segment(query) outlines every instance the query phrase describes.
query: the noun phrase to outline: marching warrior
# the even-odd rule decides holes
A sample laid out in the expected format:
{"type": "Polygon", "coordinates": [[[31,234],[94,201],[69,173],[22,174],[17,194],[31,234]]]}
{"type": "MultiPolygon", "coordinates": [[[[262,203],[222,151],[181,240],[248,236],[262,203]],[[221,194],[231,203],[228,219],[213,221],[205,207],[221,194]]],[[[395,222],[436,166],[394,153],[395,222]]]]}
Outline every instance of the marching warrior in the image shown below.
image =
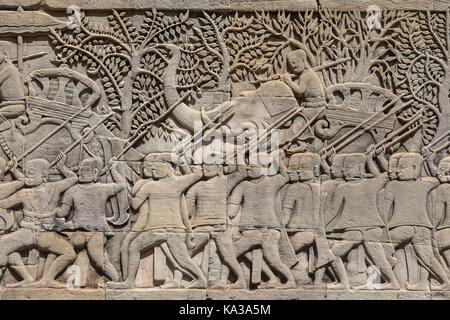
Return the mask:
{"type": "MultiPolygon", "coordinates": [[[[398,163],[397,172],[398,181],[390,181],[387,185],[385,191],[386,210],[389,215],[392,211],[391,217],[388,223],[391,238],[395,247],[402,247],[407,244],[411,243],[421,264],[436,276],[437,279],[442,283],[444,287],[449,288],[450,283],[442,266],[433,254],[432,241],[432,231],[433,227],[427,213],[427,197],[430,191],[439,185],[439,180],[429,177],[419,178],[419,174],[423,160],[421,155],[417,153],[405,153],[400,156],[398,163]]],[[[411,285],[407,288],[414,290],[427,290],[428,288],[421,287],[425,284],[421,282],[416,285],[411,285]]]]}
{"type": "MultiPolygon", "coordinates": [[[[8,264],[15,269],[17,273],[24,275],[27,281],[32,282],[34,279],[26,271],[19,253],[14,251],[14,244],[11,248],[12,242],[8,239],[16,237],[18,233],[17,232],[12,236],[9,234],[2,234],[0,237],[0,267],[6,266],[8,264]],[[8,252],[13,252],[8,255],[8,252]]],[[[4,199],[13,194],[24,187],[25,183],[25,177],[17,168],[17,163],[12,163],[11,167],[11,171],[18,180],[9,182],[7,181],[3,181],[6,169],[8,166],[7,162],[2,158],[0,158],[0,199],[4,199]]],[[[16,225],[13,214],[3,209],[0,209],[0,215],[5,219],[11,220],[11,225],[5,225],[3,230],[0,230],[1,233],[15,229],[16,225]]],[[[34,235],[34,231],[27,229],[21,229],[20,233],[22,233],[24,239],[28,239],[29,245],[33,245],[34,235]]]]}
{"type": "MultiPolygon", "coordinates": [[[[295,170],[298,174],[298,180],[288,186],[282,205],[283,209],[283,219],[290,237],[289,238],[295,252],[303,251],[314,247],[317,253],[317,258],[314,265],[309,265],[309,270],[315,273],[315,285],[321,284],[326,266],[335,259],[330,249],[326,238],[323,218],[320,211],[320,184],[317,179],[320,163],[320,159],[317,154],[309,153],[303,153],[301,154],[294,154],[289,160],[288,170],[295,170]]],[[[294,276],[298,273],[303,276],[295,279],[300,282],[308,282],[309,280],[304,270],[299,268],[302,264],[302,260],[292,269],[294,276]]],[[[308,261],[313,261],[310,256],[308,261]]],[[[309,255],[313,254],[311,249],[309,255]]]]}
{"type": "Polygon", "coordinates": [[[437,169],[437,177],[441,183],[437,188],[432,191],[432,199],[434,199],[433,219],[436,230],[435,237],[439,251],[443,256],[448,267],[450,267],[450,194],[450,157],[446,157],[441,160],[437,169]]]}
{"type": "MultiPolygon", "coordinates": [[[[233,231],[227,217],[227,177],[223,174],[221,166],[216,164],[202,164],[203,175],[207,180],[200,181],[190,188],[186,195],[187,204],[191,219],[191,223],[194,237],[199,235],[200,241],[191,250],[191,256],[197,252],[208,243],[210,234],[216,245],[218,253],[226,267],[233,272],[237,279],[230,287],[233,288],[246,288],[244,276],[235,255],[232,239],[233,231]]],[[[180,287],[181,277],[181,272],[176,270],[174,279],[176,286],[180,287]]]]}
{"type": "MultiPolygon", "coordinates": [[[[346,256],[351,249],[358,245],[363,244],[368,256],[379,270],[387,282],[383,284],[376,285],[375,289],[398,289],[399,286],[389,263],[386,258],[382,244],[385,240],[383,227],[384,229],[385,224],[379,212],[377,197],[379,191],[383,188],[387,181],[386,175],[379,175],[374,178],[365,178],[365,168],[367,159],[366,155],[356,153],[347,155],[344,161],[343,173],[346,182],[337,187],[334,196],[332,203],[332,209],[336,214],[335,222],[333,226],[334,233],[333,237],[341,240],[334,243],[332,247],[332,251],[337,258],[332,265],[337,274],[343,281],[336,285],[330,285],[329,288],[338,289],[342,288],[349,289],[349,284],[345,272],[345,268],[341,258],[346,256]]],[[[374,166],[369,157],[370,165],[374,166]]]]}
{"type": "Polygon", "coordinates": [[[107,253],[103,251],[104,233],[110,231],[106,215],[106,206],[109,198],[117,194],[125,189],[125,182],[123,178],[117,171],[116,167],[117,163],[112,161],[111,170],[111,174],[115,182],[113,183],[98,183],[99,175],[103,168],[103,159],[96,157],[82,160],[78,173],[78,184],[68,189],[63,196],[61,210],[58,217],[72,217],[65,226],[64,230],[82,230],[75,232],[66,232],[70,240],[77,250],[81,250],[85,248],[94,266],[104,274],[114,281],[119,280],[119,275],[117,271],[110,261],[107,253]]]}
{"type": "Polygon", "coordinates": [[[284,264],[280,256],[279,243],[283,227],[281,219],[276,212],[276,205],[277,195],[281,188],[287,183],[288,179],[287,174],[283,171],[273,176],[267,176],[263,174],[268,167],[248,165],[247,174],[251,180],[241,182],[233,191],[229,199],[228,210],[229,217],[232,219],[236,216],[240,208],[242,207],[241,215],[239,223],[239,228],[242,233],[242,237],[233,243],[238,257],[255,248],[261,248],[264,259],[270,268],[276,271],[286,279],[286,283],[276,286],[280,289],[296,288],[296,283],[288,266],[284,264]]]}
{"type": "Polygon", "coordinates": [[[61,172],[66,178],[56,182],[48,182],[48,176],[50,168],[48,161],[41,159],[37,159],[29,160],[25,165],[25,170],[26,182],[28,187],[20,190],[6,199],[0,200],[0,208],[6,209],[22,204],[24,217],[20,224],[22,228],[8,235],[9,237],[8,246],[2,247],[0,260],[4,260],[6,256],[15,251],[20,251],[32,248],[36,248],[40,251],[50,253],[56,255],[57,257],[40,281],[30,283],[30,276],[22,274],[23,281],[19,285],[41,286],[61,288],[67,285],[56,281],[56,277],[70,265],[76,259],[76,254],[72,245],[64,238],[53,231],[58,222],[57,215],[59,211],[58,202],[63,192],[72,186],[77,182],[77,178],[75,174],[65,167],[64,163],[66,159],[65,155],[60,155],[58,165],[61,172]]]}
{"type": "Polygon", "coordinates": [[[166,245],[170,252],[166,253],[167,257],[175,262],[186,275],[194,276],[194,280],[186,287],[191,288],[206,288],[206,278],[201,269],[191,258],[187,247],[187,241],[192,229],[187,216],[181,208],[182,204],[181,200],[184,192],[194,183],[202,177],[201,168],[192,168],[193,173],[182,176],[176,176],[172,164],[168,162],[171,157],[166,154],[150,154],[143,161],[151,162],[153,181],[146,182],[140,189],[132,201],[132,207],[137,211],[141,206],[146,205],[148,209],[145,216],[140,211],[139,218],[146,222],[140,233],[131,241],[128,252],[128,262],[126,278],[123,282],[109,282],[108,286],[112,288],[121,289],[134,287],[134,283],[139,266],[141,253],[153,247],[166,245]]]}

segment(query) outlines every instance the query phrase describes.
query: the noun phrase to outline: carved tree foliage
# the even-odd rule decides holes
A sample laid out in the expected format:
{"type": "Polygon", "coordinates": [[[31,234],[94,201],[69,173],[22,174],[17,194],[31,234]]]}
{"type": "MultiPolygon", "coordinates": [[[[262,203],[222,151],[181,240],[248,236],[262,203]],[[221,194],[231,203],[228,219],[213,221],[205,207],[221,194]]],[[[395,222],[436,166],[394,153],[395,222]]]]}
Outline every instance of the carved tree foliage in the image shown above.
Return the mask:
{"type": "MultiPolygon", "coordinates": [[[[184,102],[197,109],[196,103],[204,91],[213,90],[227,93],[230,89],[230,83],[246,82],[257,86],[261,80],[276,79],[286,71],[286,53],[300,48],[305,51],[310,66],[318,70],[326,87],[336,84],[356,82],[369,83],[402,96],[402,102],[412,102],[398,117],[401,122],[407,121],[418,112],[422,112],[425,118],[423,128],[423,141],[425,145],[434,137],[442,110],[448,107],[448,95],[450,84],[448,40],[449,36],[449,13],[411,12],[386,10],[381,13],[381,29],[370,30],[367,24],[367,14],[358,10],[344,12],[330,9],[316,11],[271,13],[267,12],[224,14],[202,12],[192,18],[187,11],[178,15],[166,14],[154,10],[146,12],[142,23],[136,28],[125,12],[113,12],[108,18],[108,23],[95,23],[83,15],[81,27],[72,31],[52,31],[51,40],[57,54],[56,62],[83,66],[89,75],[100,79],[110,108],[118,113],[109,124],[110,130],[123,136],[129,136],[146,127],[145,124],[164,114],[168,109],[163,94],[164,89],[163,76],[172,56],[167,44],[177,45],[182,55],[177,70],[177,90],[180,96],[187,96],[184,102]],[[130,89],[133,93],[128,101],[125,91],[130,89]],[[126,86],[127,80],[131,83],[131,89],[126,86]]],[[[171,122],[164,119],[165,126],[154,126],[145,139],[157,136],[168,138],[171,122]]]]}

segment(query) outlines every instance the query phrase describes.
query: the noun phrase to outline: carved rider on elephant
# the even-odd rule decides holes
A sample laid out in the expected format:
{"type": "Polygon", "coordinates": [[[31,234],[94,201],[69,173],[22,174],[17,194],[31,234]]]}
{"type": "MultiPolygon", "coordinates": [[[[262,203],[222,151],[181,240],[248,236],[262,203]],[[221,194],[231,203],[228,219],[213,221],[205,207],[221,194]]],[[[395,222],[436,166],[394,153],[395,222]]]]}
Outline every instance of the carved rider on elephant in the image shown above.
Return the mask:
{"type": "Polygon", "coordinates": [[[324,107],[326,103],[325,96],[325,90],[320,79],[314,70],[308,64],[305,51],[300,49],[292,52],[287,55],[287,63],[292,72],[298,77],[297,81],[292,80],[291,74],[287,73],[283,74],[281,78],[292,90],[297,99],[304,102],[304,106],[307,108],[311,108],[324,107]]]}

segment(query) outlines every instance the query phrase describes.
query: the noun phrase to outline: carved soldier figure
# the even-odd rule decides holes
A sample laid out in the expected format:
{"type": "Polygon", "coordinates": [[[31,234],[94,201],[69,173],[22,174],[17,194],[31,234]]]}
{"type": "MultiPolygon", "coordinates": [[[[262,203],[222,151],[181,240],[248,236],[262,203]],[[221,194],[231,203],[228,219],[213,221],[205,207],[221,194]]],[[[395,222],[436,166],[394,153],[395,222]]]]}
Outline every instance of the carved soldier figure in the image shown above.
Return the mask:
{"type": "Polygon", "coordinates": [[[329,179],[324,181],[321,184],[322,214],[324,218],[325,227],[333,220],[334,216],[332,211],[330,207],[332,198],[335,190],[338,185],[344,182],[343,175],[342,171],[345,157],[348,154],[335,154],[333,157],[331,167],[328,166],[325,159],[322,159],[322,165],[327,173],[328,171],[330,175],[325,177],[329,179]]]}
{"type": "MultiPolygon", "coordinates": [[[[374,178],[365,179],[365,169],[367,158],[365,154],[356,154],[350,154],[345,158],[343,172],[346,182],[337,187],[334,196],[332,203],[332,210],[337,213],[334,222],[333,229],[335,233],[334,237],[342,239],[341,241],[337,241],[332,245],[332,250],[336,257],[336,259],[333,263],[336,272],[344,281],[336,285],[330,285],[330,288],[349,288],[349,284],[346,283],[345,268],[342,260],[352,248],[362,243],[368,256],[384,277],[387,283],[374,285],[376,289],[398,289],[399,286],[389,263],[386,258],[383,248],[382,243],[386,241],[383,230],[385,224],[380,215],[377,199],[378,192],[383,188],[387,181],[387,175],[379,175],[374,178]]],[[[373,165],[370,158],[369,165],[373,165]]]]}
{"type": "MultiPolygon", "coordinates": [[[[22,239],[29,242],[30,247],[34,242],[34,231],[32,230],[22,228],[10,234],[2,234],[0,237],[0,267],[6,266],[8,263],[20,274],[25,276],[26,280],[30,282],[34,280],[25,269],[19,253],[15,252],[18,248],[14,247],[18,244],[13,240],[20,234],[22,239]]],[[[2,180],[4,179],[5,171],[8,166],[7,162],[2,158],[0,158],[0,177],[1,181],[0,186],[0,199],[4,199],[13,194],[24,187],[25,183],[25,178],[21,172],[17,170],[17,163],[13,163],[11,166],[11,171],[18,180],[8,182],[2,180]]],[[[15,226],[14,216],[8,212],[2,212],[1,215],[8,215],[13,222],[10,229],[6,230],[0,230],[4,232],[13,229],[15,226]]],[[[1,271],[0,276],[1,278],[1,271]]]]}
{"type": "Polygon", "coordinates": [[[106,215],[106,207],[108,199],[121,191],[125,188],[125,182],[121,175],[117,172],[116,166],[117,162],[112,162],[111,169],[111,174],[115,182],[113,183],[98,183],[99,175],[103,168],[103,160],[97,157],[82,159],[78,173],[78,184],[68,189],[63,196],[61,210],[59,217],[70,217],[69,222],[65,226],[65,230],[81,230],[77,232],[68,232],[66,233],[72,243],[78,250],[87,249],[87,253],[95,267],[114,281],[119,281],[119,274],[109,260],[107,252],[103,252],[104,232],[110,231],[106,215]]]}
{"type": "Polygon", "coordinates": [[[250,180],[241,182],[233,191],[230,197],[228,207],[228,215],[232,220],[236,215],[242,206],[242,210],[239,222],[239,228],[242,233],[242,237],[234,242],[237,258],[250,250],[256,248],[261,248],[263,256],[269,267],[283,276],[287,282],[276,287],[280,289],[295,288],[296,283],[288,266],[284,264],[280,257],[279,242],[283,226],[280,217],[276,211],[276,201],[279,190],[285,185],[288,180],[287,174],[281,170],[279,174],[272,176],[264,175],[264,171],[268,168],[261,165],[249,165],[247,174],[250,180]]]}
{"type": "MultiPolygon", "coordinates": [[[[190,188],[186,196],[187,204],[191,219],[192,228],[194,233],[203,233],[208,232],[214,240],[219,254],[223,262],[233,273],[237,279],[231,288],[246,288],[244,276],[235,255],[232,239],[232,230],[228,224],[227,211],[227,179],[219,165],[213,164],[202,164],[203,175],[207,180],[200,181],[190,188]]],[[[196,251],[205,246],[210,237],[203,237],[203,241],[197,245],[192,251],[196,251]]],[[[178,278],[178,282],[182,279],[178,278]]]]}
{"type": "Polygon", "coordinates": [[[110,231],[106,215],[106,206],[108,199],[125,189],[125,182],[122,176],[118,172],[116,168],[117,163],[113,161],[111,168],[111,173],[114,183],[99,183],[99,175],[103,168],[103,159],[96,157],[88,158],[82,160],[78,173],[78,183],[67,190],[63,196],[60,217],[70,217],[69,222],[65,225],[66,229],[105,232],[110,231]]]}
{"type": "Polygon", "coordinates": [[[432,191],[432,199],[434,200],[433,207],[433,219],[436,230],[435,237],[439,251],[443,256],[448,267],[450,267],[450,194],[450,157],[447,156],[440,161],[437,170],[437,177],[441,183],[437,188],[432,191]]]}
{"type": "Polygon", "coordinates": [[[292,52],[287,55],[287,61],[289,66],[292,71],[298,78],[297,82],[292,81],[290,74],[283,74],[282,79],[292,90],[297,98],[305,102],[305,107],[321,107],[325,105],[325,91],[321,81],[317,74],[308,64],[306,54],[304,50],[299,49],[292,52]]]}
{"type": "MultiPolygon", "coordinates": [[[[59,211],[58,204],[60,198],[63,192],[72,186],[77,182],[77,178],[74,173],[64,166],[65,159],[65,155],[60,155],[59,168],[66,178],[55,182],[48,182],[49,164],[45,159],[37,159],[29,160],[25,165],[25,170],[26,182],[28,187],[20,190],[7,198],[0,201],[0,208],[10,208],[22,204],[24,217],[20,224],[22,228],[34,231],[34,241],[30,244],[29,237],[23,237],[21,229],[9,235],[14,239],[16,245],[14,251],[21,251],[34,247],[41,251],[56,255],[57,257],[46,271],[39,282],[29,283],[30,276],[22,275],[24,285],[42,286],[51,287],[65,287],[66,285],[55,280],[58,274],[65,270],[76,258],[76,254],[72,245],[65,239],[53,231],[57,222],[56,217],[59,211]]],[[[5,253],[9,254],[13,251],[5,253]]]]}
{"type": "MultiPolygon", "coordinates": [[[[126,277],[128,270],[128,264],[129,248],[131,243],[141,231],[144,231],[148,220],[149,204],[147,200],[138,208],[133,208],[138,210],[135,220],[131,228],[131,231],[127,233],[121,245],[120,252],[122,272],[124,277],[126,277]]],[[[131,191],[131,196],[134,198],[144,185],[145,185],[149,182],[153,181],[153,162],[148,160],[149,157],[146,157],[142,163],[142,172],[144,178],[137,181],[134,185],[131,191]]]]}
{"type": "Polygon", "coordinates": [[[187,275],[192,275],[196,278],[186,288],[206,288],[206,278],[199,266],[190,258],[187,246],[187,232],[191,233],[192,231],[187,214],[181,208],[182,194],[194,183],[202,177],[201,168],[192,167],[193,173],[182,176],[176,176],[172,165],[168,161],[172,158],[168,154],[151,154],[144,160],[152,163],[153,177],[154,181],[146,182],[140,189],[132,201],[132,206],[136,211],[143,205],[147,204],[148,210],[146,217],[142,216],[143,221],[145,217],[146,224],[142,231],[130,242],[126,279],[122,282],[109,282],[108,287],[113,288],[133,288],[140,261],[141,252],[157,246],[166,244],[170,251],[170,255],[166,254],[169,259],[173,258],[176,262],[187,275]]]}
{"type": "MultiPolygon", "coordinates": [[[[326,265],[335,259],[330,249],[326,237],[323,219],[320,210],[320,184],[316,179],[319,172],[320,158],[317,154],[309,153],[293,154],[289,160],[288,169],[297,171],[299,180],[289,185],[286,191],[282,205],[283,211],[283,220],[287,229],[293,249],[297,252],[308,249],[310,249],[310,255],[314,254],[312,250],[314,245],[317,254],[317,258],[315,264],[309,266],[309,270],[315,272],[315,284],[321,284],[326,265]]],[[[296,272],[304,275],[304,270],[298,268],[302,265],[302,260],[292,270],[295,276],[296,272]]],[[[304,276],[296,279],[299,282],[303,281],[308,282],[309,279],[304,276]]],[[[314,261],[311,256],[309,261],[314,261]]]]}
{"type": "MultiPolygon", "coordinates": [[[[391,216],[388,222],[391,238],[395,247],[401,247],[407,244],[411,243],[421,264],[434,274],[443,285],[448,288],[449,281],[442,266],[433,254],[432,241],[432,225],[427,213],[427,196],[432,189],[439,185],[439,181],[435,178],[427,177],[419,178],[419,174],[423,160],[421,155],[417,153],[404,153],[399,157],[397,172],[398,181],[391,181],[387,184],[385,192],[386,210],[391,216]]],[[[407,285],[410,290],[426,290],[429,288],[423,288],[424,282],[413,285],[407,285]]]]}

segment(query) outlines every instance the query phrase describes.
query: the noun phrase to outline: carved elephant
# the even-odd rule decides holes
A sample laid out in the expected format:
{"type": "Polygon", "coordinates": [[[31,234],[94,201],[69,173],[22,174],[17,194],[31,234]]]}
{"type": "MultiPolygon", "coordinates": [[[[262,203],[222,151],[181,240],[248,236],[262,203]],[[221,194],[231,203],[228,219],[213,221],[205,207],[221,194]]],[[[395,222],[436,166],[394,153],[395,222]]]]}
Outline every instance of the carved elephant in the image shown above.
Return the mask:
{"type": "MultiPolygon", "coordinates": [[[[262,84],[258,89],[251,91],[244,91],[230,101],[225,102],[220,106],[209,111],[197,111],[182,102],[172,111],[173,119],[182,127],[194,133],[194,123],[206,124],[214,120],[219,120],[219,115],[229,111],[234,112],[233,116],[223,125],[234,135],[238,135],[243,131],[249,129],[261,129],[266,128],[277,119],[290,109],[298,107],[298,103],[291,89],[284,83],[280,81],[274,80],[262,84]]],[[[169,106],[176,104],[181,97],[177,91],[177,70],[181,57],[180,49],[174,45],[167,45],[171,52],[171,58],[168,66],[163,76],[165,100],[169,106]]]]}

